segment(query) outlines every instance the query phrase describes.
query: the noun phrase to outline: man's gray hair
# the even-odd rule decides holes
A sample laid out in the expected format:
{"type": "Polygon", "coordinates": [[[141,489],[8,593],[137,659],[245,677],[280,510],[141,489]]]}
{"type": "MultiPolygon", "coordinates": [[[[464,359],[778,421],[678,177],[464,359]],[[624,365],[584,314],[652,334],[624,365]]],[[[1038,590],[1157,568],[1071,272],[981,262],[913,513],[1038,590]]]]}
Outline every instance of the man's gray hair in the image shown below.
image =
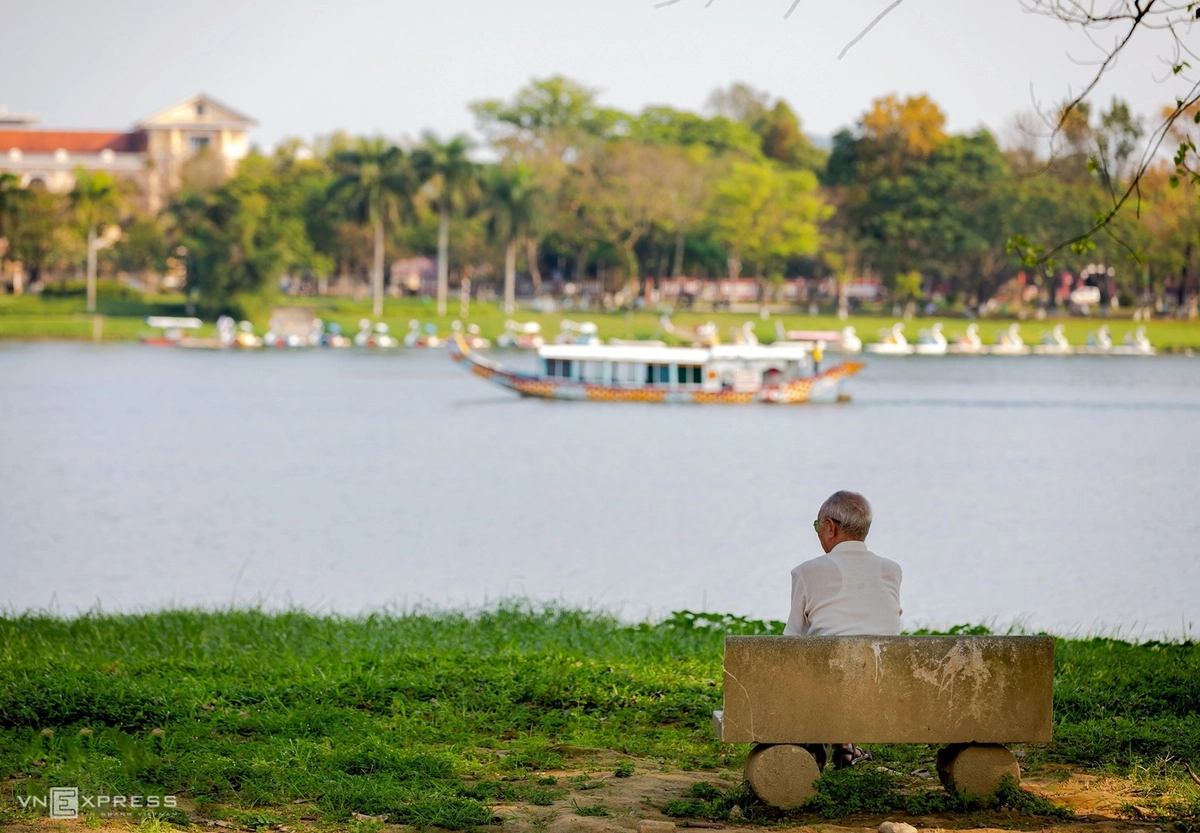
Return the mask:
{"type": "Polygon", "coordinates": [[[872,524],[872,509],[866,498],[860,494],[854,492],[841,490],[834,493],[822,504],[818,514],[818,520],[827,518],[838,523],[847,534],[859,540],[865,540],[872,524]]]}

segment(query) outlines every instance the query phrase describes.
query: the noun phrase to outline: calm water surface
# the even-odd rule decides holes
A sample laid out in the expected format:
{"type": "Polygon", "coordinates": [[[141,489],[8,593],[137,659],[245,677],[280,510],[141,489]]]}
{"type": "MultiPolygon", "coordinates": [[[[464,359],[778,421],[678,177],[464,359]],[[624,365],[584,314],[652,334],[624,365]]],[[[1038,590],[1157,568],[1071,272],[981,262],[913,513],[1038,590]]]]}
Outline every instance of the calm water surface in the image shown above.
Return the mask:
{"type": "Polygon", "coordinates": [[[135,345],[0,345],[0,605],[12,610],[144,609],[172,605],[260,604],[345,612],[422,605],[470,607],[513,596],[605,608],[632,620],[685,608],[785,619],[791,566],[820,552],[810,524],[822,499],[838,487],[861,490],[876,507],[871,548],[902,563],[907,627],[967,622],[1014,623],[1066,633],[1195,636],[1200,625],[1200,358],[869,358],[867,370],[851,382],[853,404],[795,407],[705,407],[543,402],[520,399],[463,372],[440,353],[280,352],[253,354],[153,349],[135,345]]]}

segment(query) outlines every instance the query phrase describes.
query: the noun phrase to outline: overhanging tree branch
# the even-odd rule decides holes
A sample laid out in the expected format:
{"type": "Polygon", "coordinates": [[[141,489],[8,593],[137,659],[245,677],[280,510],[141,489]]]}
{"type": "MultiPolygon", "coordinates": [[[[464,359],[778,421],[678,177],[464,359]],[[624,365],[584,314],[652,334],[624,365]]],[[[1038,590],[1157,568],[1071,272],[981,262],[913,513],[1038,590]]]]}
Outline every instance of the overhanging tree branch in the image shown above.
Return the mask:
{"type": "MultiPolygon", "coordinates": [[[[1065,248],[1075,246],[1107,228],[1132,198],[1140,206],[1141,181],[1157,158],[1163,142],[1179,119],[1200,101],[1200,83],[1192,81],[1186,73],[1193,68],[1187,58],[1200,61],[1200,56],[1182,38],[1200,18],[1200,0],[1017,0],[1026,12],[1056,19],[1070,26],[1078,26],[1100,52],[1095,71],[1081,91],[1069,99],[1059,110],[1051,136],[1060,135],[1083,103],[1093,94],[1103,78],[1116,64],[1119,58],[1140,31],[1168,32],[1172,42],[1172,53],[1169,58],[1172,74],[1192,82],[1188,93],[1176,98],[1174,109],[1169,111],[1153,132],[1136,169],[1123,191],[1113,187],[1112,171],[1107,172],[1108,189],[1113,205],[1085,232],[1061,243],[1036,260],[1043,263],[1065,248]],[[1106,47],[1092,33],[1119,26],[1118,36],[1106,47]]],[[[1187,166],[1188,153],[1196,150],[1195,142],[1184,136],[1174,158],[1177,173],[1171,180],[1176,183],[1181,173],[1200,183],[1200,175],[1187,166]]],[[[848,43],[838,55],[839,60],[870,31],[905,0],[893,0],[848,43]]],[[[788,19],[798,6],[800,0],[792,0],[784,16],[788,19]]],[[[674,6],[683,0],[661,0],[655,7],[674,6]]],[[[707,0],[705,7],[711,6],[714,0],[707,0]]]]}

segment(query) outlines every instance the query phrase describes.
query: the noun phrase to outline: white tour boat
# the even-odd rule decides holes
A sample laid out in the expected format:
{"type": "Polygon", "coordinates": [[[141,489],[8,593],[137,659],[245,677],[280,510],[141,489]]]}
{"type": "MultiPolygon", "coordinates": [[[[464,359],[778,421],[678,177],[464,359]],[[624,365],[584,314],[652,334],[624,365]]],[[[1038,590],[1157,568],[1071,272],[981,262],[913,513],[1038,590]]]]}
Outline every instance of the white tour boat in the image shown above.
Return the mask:
{"type": "Polygon", "coordinates": [[[709,404],[766,402],[801,403],[816,398],[843,401],[842,386],[845,379],[861,370],[863,365],[848,361],[817,373],[810,348],[797,345],[716,345],[705,347],[669,347],[653,345],[547,345],[539,348],[536,373],[512,371],[473,350],[458,334],[451,345],[451,357],[475,374],[525,396],[572,400],[660,402],[709,404]]]}

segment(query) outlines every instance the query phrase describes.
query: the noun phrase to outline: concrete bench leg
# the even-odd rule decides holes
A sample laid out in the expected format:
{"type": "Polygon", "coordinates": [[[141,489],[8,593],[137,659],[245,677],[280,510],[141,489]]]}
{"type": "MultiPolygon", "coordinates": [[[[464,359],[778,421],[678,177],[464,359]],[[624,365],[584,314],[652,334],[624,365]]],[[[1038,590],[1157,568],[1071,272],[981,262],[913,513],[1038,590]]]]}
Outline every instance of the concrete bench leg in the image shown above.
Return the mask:
{"type": "Polygon", "coordinates": [[[817,761],[811,753],[800,745],[790,744],[757,744],[747,757],[745,768],[745,778],[759,798],[769,805],[784,809],[792,809],[802,806],[817,793],[815,783],[820,775],[817,761]]]}
{"type": "Polygon", "coordinates": [[[955,744],[939,749],[937,757],[937,770],[942,783],[948,790],[956,790],[968,795],[980,798],[994,794],[1007,774],[1018,784],[1020,780],[1020,770],[1016,759],[1006,747],[1000,744],[955,744]]]}

